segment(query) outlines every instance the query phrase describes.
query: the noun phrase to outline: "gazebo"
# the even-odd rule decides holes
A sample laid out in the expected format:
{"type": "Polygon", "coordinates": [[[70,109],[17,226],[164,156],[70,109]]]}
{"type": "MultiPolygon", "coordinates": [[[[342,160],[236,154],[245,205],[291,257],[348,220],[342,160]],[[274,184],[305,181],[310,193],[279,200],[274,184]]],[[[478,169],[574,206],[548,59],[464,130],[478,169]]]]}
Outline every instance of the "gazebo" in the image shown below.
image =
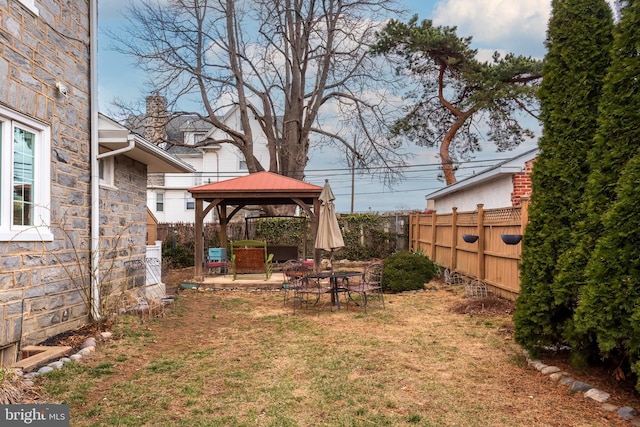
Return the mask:
{"type": "MultiPolygon", "coordinates": [[[[315,213],[319,211],[320,203],[318,199],[323,187],[311,184],[292,178],[269,172],[264,171],[241,177],[194,187],[188,190],[195,200],[195,277],[201,281],[203,274],[204,237],[203,232],[204,219],[211,210],[216,208],[220,219],[220,239],[221,245],[225,245],[227,241],[227,225],[230,219],[244,207],[250,205],[299,205],[309,216],[313,225],[312,231],[315,237],[318,225],[315,213]],[[231,213],[227,212],[227,207],[233,207],[231,213]],[[208,202],[206,209],[203,202],[208,202]]],[[[320,264],[317,250],[314,256],[315,264],[320,264]]]]}

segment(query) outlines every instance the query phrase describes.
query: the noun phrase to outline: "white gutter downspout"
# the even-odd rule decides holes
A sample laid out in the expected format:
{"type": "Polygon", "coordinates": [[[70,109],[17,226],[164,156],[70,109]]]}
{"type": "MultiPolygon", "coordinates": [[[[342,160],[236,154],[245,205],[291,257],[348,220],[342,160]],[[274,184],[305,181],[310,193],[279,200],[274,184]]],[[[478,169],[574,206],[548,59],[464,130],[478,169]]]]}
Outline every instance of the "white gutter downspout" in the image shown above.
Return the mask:
{"type": "Polygon", "coordinates": [[[103,158],[110,157],[130,151],[134,149],[135,147],[135,137],[133,134],[129,134],[127,137],[128,142],[128,146],[115,150],[106,152],[101,154],[97,154],[96,158],[98,159],[98,160],[103,158]]]}
{"type": "Polygon", "coordinates": [[[99,132],[98,128],[99,122],[98,86],[97,75],[97,54],[98,0],[91,0],[90,7],[90,99],[91,121],[90,147],[91,187],[91,282],[91,316],[94,321],[100,320],[100,278],[99,274],[100,256],[99,237],[100,233],[99,174],[99,159],[116,155],[135,149],[135,137],[132,133],[127,136],[128,146],[117,150],[99,154],[99,132]]]}
{"type": "Polygon", "coordinates": [[[90,223],[91,231],[91,267],[90,281],[91,291],[90,295],[91,301],[91,318],[96,321],[100,319],[100,308],[99,247],[99,171],[98,155],[99,151],[98,132],[98,107],[97,54],[98,0],[91,0],[90,5],[90,103],[91,119],[90,140],[91,196],[91,219],[90,223]]]}

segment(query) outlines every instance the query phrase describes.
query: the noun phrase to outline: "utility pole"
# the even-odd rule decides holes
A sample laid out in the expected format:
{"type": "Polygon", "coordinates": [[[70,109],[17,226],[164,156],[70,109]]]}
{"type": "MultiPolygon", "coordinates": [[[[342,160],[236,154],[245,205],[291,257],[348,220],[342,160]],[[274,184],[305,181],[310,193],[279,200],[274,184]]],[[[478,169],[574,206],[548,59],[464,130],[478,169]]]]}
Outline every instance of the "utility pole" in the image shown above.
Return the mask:
{"type": "Polygon", "coordinates": [[[356,152],[356,148],[357,138],[354,134],[353,150],[348,157],[349,165],[351,169],[351,206],[350,213],[353,214],[354,212],[355,184],[355,171],[356,157],[357,159],[356,152]]]}

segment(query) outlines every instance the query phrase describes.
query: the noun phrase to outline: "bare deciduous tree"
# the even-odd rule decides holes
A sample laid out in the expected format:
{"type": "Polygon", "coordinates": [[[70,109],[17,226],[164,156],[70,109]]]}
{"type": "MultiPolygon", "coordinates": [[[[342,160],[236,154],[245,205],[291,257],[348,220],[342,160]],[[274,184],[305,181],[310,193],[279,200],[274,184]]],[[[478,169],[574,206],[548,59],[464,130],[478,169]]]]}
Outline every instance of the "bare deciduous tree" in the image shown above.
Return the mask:
{"type": "Polygon", "coordinates": [[[145,0],[128,8],[127,25],[123,32],[111,35],[117,42],[116,50],[136,57],[139,67],[148,74],[150,90],[166,96],[172,115],[196,115],[225,133],[225,139],[205,140],[200,144],[229,143],[238,148],[244,156],[250,173],[266,170],[299,179],[303,178],[311,143],[340,145],[357,156],[362,165],[378,165],[387,184],[393,180],[404,161],[387,138],[386,126],[392,111],[388,98],[396,82],[381,59],[368,54],[368,44],[373,42],[381,19],[396,12],[390,0],[170,0],[163,5],[158,1],[145,0]],[[250,117],[255,117],[268,141],[269,164],[260,164],[254,153],[254,138],[250,124],[250,117]],[[222,112],[237,106],[241,121],[240,129],[230,127],[221,120],[222,112]],[[353,144],[351,121],[357,122],[356,128],[365,129],[357,151],[353,144]],[[191,112],[184,105],[198,105],[191,112]]]}

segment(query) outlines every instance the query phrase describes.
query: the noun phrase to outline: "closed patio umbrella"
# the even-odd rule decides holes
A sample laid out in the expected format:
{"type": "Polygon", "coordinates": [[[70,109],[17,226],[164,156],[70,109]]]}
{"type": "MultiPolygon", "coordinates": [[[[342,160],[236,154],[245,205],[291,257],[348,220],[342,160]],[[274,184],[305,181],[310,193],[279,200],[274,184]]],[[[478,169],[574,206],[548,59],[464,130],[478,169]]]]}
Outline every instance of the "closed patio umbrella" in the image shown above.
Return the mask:
{"type": "Polygon", "coordinates": [[[315,244],[315,249],[322,249],[330,252],[331,265],[333,270],[333,250],[345,247],[343,237],[337,219],[335,212],[335,207],[334,203],[335,197],[327,180],[325,180],[325,185],[319,197],[321,203],[318,215],[318,226],[315,244]]]}

